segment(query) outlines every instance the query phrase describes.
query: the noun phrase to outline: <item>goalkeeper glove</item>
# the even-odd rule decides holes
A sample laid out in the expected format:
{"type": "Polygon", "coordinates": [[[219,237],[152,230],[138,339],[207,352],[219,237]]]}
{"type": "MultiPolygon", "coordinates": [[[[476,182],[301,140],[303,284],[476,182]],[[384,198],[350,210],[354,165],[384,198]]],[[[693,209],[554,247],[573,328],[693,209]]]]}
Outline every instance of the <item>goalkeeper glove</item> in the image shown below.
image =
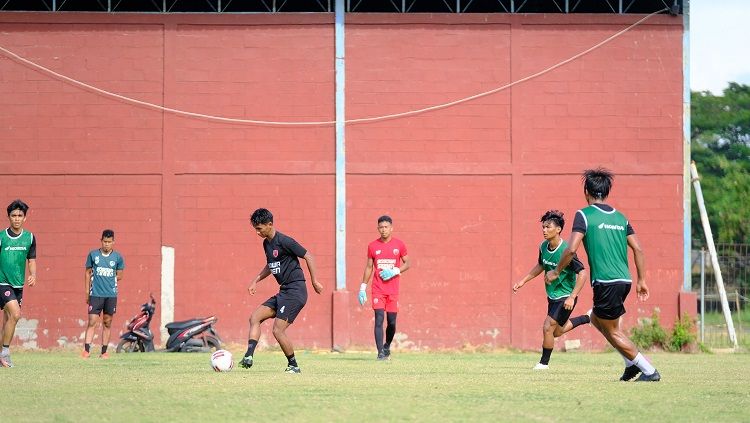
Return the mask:
{"type": "Polygon", "coordinates": [[[389,280],[396,276],[400,274],[400,269],[397,267],[395,267],[391,269],[383,269],[379,274],[382,280],[385,281],[389,280]]]}
{"type": "Polygon", "coordinates": [[[360,305],[364,305],[367,300],[366,289],[368,284],[364,283],[363,282],[360,286],[360,290],[358,296],[358,300],[360,305]]]}

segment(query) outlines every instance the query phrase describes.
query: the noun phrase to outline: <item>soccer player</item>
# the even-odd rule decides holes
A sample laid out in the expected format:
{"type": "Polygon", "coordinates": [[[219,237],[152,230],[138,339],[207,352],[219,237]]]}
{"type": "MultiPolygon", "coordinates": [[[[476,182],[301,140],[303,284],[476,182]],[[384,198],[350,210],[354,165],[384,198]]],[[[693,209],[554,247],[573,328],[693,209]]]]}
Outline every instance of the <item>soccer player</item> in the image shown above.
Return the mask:
{"type": "Polygon", "coordinates": [[[620,317],[625,314],[624,302],[631,288],[632,281],[628,266],[628,246],[633,252],[638,278],[636,288],[638,298],[642,301],[648,300],[649,290],[645,281],[645,257],[634,230],[623,214],[604,202],[609,195],[614,176],[609,170],[601,168],[585,170],[583,174],[584,193],[588,206],[577,211],[568,245],[558,263],[556,269],[545,274],[545,281],[549,283],[557,279],[573,258],[578,247],[582,242],[587,253],[592,282],[594,307],[591,322],[623,357],[626,368],[620,380],[628,381],[641,373],[637,381],[660,381],[660,375],[654,367],[639,351],[620,326],[620,317]]]}
{"type": "Polygon", "coordinates": [[[253,364],[253,355],[260,336],[260,326],[266,319],[275,318],[273,325],[273,334],[287,358],[288,364],[285,373],[300,373],[300,369],[296,360],[292,343],[286,334],[286,330],[294,321],[307,302],[307,291],[304,274],[298,259],[303,258],[306,262],[310,275],[312,287],[318,295],[323,291],[323,286],[316,280],[316,269],[313,256],[292,238],[280,232],[274,227],[273,216],[269,210],[261,208],[254,211],[250,220],[258,236],[263,237],[263,246],[267,263],[249,285],[248,290],[250,295],[255,295],[258,282],[273,274],[280,287],[279,293],[266,301],[255,310],[250,318],[248,348],[240,363],[243,368],[250,368],[253,364]]]}
{"type": "MultiPolygon", "coordinates": [[[[543,325],[543,332],[542,355],[540,361],[535,365],[534,370],[543,370],[548,369],[550,357],[554,347],[555,338],[583,324],[590,322],[590,317],[586,314],[570,319],[569,318],[577,302],[577,296],[585,284],[586,272],[583,265],[574,254],[570,263],[562,272],[557,280],[545,285],[548,302],[547,316],[543,325]]],[[[563,213],[557,210],[549,210],[541,217],[542,229],[544,240],[539,247],[537,264],[532,268],[524,278],[513,286],[514,294],[529,281],[533,279],[543,271],[547,272],[556,268],[562,253],[567,247],[567,243],[562,239],[560,235],[565,223],[563,213]]]]}
{"type": "Polygon", "coordinates": [[[8,205],[7,212],[10,226],[0,233],[0,306],[4,313],[2,340],[2,349],[0,353],[0,367],[13,367],[10,352],[10,343],[13,337],[17,323],[21,316],[21,308],[24,284],[26,282],[30,288],[36,284],[36,239],[32,233],[23,229],[29,206],[19,198],[8,205]],[[25,278],[27,263],[28,263],[29,276],[25,278]]]}
{"type": "Polygon", "coordinates": [[[118,283],[122,281],[125,266],[123,256],[118,252],[113,250],[114,242],[114,231],[107,229],[102,232],[101,241],[101,248],[93,250],[87,256],[85,267],[85,274],[86,302],[88,306],[88,324],[85,335],[85,344],[82,358],[89,358],[91,345],[96,327],[102,315],[102,344],[100,358],[105,359],[109,358],[107,350],[110,338],[112,318],[116,311],[118,283]]]}
{"type": "Polygon", "coordinates": [[[358,296],[358,300],[361,306],[367,301],[367,289],[371,276],[373,281],[372,290],[372,306],[375,315],[374,334],[378,360],[390,360],[390,346],[396,331],[396,325],[398,306],[400,274],[408,270],[410,266],[406,245],[399,239],[392,237],[393,225],[391,216],[384,215],[378,218],[377,226],[381,237],[368,244],[367,261],[358,296]],[[383,319],[387,320],[384,343],[383,336],[383,319]]]}

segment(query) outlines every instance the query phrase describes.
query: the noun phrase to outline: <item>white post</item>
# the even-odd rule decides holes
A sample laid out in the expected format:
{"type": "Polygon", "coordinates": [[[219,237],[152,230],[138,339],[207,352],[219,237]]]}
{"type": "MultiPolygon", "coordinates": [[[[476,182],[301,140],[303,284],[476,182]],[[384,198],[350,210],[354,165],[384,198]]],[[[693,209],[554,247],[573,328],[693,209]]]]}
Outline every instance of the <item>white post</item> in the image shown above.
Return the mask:
{"type": "Polygon", "coordinates": [[[173,247],[162,246],[161,281],[161,299],[160,303],[161,311],[161,322],[160,329],[161,341],[165,343],[168,338],[168,333],[164,325],[174,320],[174,277],[175,253],[173,247]]]}
{"type": "Polygon", "coordinates": [[[705,334],[705,248],[701,248],[701,263],[700,286],[700,339],[701,343],[705,343],[704,332],[705,334]]]}
{"type": "Polygon", "coordinates": [[[723,313],[727,326],[729,338],[734,347],[738,348],[738,343],[729,307],[721,270],[719,266],[718,258],[705,206],[699,179],[697,168],[694,161],[691,164],[691,174],[702,224],[711,259],[715,274],[716,281],[719,291],[723,313]]]}

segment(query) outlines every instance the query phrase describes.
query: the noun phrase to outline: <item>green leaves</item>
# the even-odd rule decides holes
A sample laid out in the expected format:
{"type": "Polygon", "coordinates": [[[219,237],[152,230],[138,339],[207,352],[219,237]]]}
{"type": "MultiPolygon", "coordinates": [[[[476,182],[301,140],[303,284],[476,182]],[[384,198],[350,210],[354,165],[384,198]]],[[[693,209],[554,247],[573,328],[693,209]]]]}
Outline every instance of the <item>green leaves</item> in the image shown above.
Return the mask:
{"type": "MultiPolygon", "coordinates": [[[[750,243],[750,167],[750,86],[735,83],[731,83],[721,96],[715,96],[709,92],[693,92],[691,96],[691,132],[692,136],[691,157],[696,163],[701,179],[701,184],[710,223],[716,242],[723,243],[750,243]]],[[[692,216],[692,237],[699,245],[704,245],[704,237],[697,206],[693,197],[692,216]]]]}

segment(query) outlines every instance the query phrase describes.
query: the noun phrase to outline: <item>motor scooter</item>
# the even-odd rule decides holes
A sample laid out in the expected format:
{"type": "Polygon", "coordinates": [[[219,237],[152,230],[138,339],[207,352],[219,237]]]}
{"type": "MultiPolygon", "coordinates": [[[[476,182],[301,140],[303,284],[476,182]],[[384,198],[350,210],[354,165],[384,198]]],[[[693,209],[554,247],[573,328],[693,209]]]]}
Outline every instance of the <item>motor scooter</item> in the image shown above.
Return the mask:
{"type": "Polygon", "coordinates": [[[155,298],[150,294],[150,301],[141,305],[140,312],[130,320],[127,327],[128,331],[120,336],[121,339],[118,344],[116,350],[117,353],[124,352],[154,352],[153,335],[149,326],[155,311],[155,298]]]}
{"type": "Polygon", "coordinates": [[[219,320],[215,315],[203,318],[198,318],[182,321],[172,322],[165,325],[169,335],[166,345],[166,352],[207,352],[221,349],[221,340],[214,328],[214,324],[219,320]]]}

